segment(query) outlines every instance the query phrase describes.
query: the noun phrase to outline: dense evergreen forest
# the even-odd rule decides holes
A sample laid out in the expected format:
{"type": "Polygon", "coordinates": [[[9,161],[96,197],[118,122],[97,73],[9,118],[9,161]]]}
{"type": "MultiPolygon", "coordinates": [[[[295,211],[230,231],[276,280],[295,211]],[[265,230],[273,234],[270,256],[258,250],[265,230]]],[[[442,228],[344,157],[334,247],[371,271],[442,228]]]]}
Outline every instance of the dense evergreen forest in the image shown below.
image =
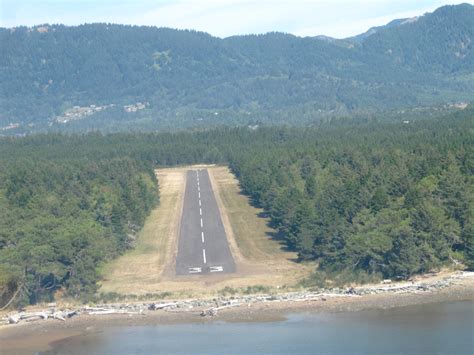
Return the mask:
{"type": "Polygon", "coordinates": [[[196,163],[215,163],[228,164],[239,180],[243,190],[256,205],[263,207],[278,235],[289,248],[298,252],[300,260],[318,260],[321,270],[400,278],[454,263],[463,263],[472,269],[474,262],[473,107],[445,117],[408,123],[348,124],[343,121],[315,128],[221,128],[207,131],[153,134],[103,134],[71,135],[52,134],[0,139],[0,292],[4,303],[20,288],[18,303],[32,303],[53,298],[56,293],[86,298],[95,292],[101,264],[133,246],[133,241],[145,218],[158,200],[154,167],[196,163]]]}
{"type": "Polygon", "coordinates": [[[70,27],[59,25],[41,25],[33,27],[0,28],[0,134],[12,134],[50,130],[83,131],[98,129],[106,131],[173,129],[187,127],[206,127],[225,124],[284,123],[298,124],[325,121],[333,117],[412,109],[470,101],[474,95],[474,50],[474,5],[463,4],[443,7],[418,19],[396,21],[357,37],[340,40],[320,37],[303,38],[281,33],[217,38],[205,33],[152,27],[103,24],[92,24],[70,27]]]}
{"type": "Polygon", "coordinates": [[[68,295],[75,296],[94,293],[96,285],[98,265],[118,255],[132,245],[137,232],[157,200],[157,186],[152,167],[126,157],[115,157],[111,159],[96,159],[92,156],[79,159],[66,155],[58,159],[47,160],[39,156],[23,155],[14,159],[8,159],[2,154],[0,173],[0,287],[4,291],[2,296],[7,298],[21,286],[22,292],[17,302],[28,303],[51,300],[55,292],[66,291],[68,295]]]}

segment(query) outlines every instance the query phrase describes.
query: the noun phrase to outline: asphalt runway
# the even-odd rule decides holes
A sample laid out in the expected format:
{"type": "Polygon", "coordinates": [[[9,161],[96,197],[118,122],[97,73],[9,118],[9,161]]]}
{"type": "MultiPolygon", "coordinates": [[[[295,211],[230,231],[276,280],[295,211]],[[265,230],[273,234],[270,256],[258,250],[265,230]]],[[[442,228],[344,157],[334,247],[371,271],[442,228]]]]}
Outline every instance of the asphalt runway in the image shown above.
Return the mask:
{"type": "Polygon", "coordinates": [[[187,171],[184,201],[180,229],[176,270],[176,275],[199,275],[213,273],[230,273],[235,272],[235,264],[229,248],[224,228],[207,170],[201,169],[187,171]]]}

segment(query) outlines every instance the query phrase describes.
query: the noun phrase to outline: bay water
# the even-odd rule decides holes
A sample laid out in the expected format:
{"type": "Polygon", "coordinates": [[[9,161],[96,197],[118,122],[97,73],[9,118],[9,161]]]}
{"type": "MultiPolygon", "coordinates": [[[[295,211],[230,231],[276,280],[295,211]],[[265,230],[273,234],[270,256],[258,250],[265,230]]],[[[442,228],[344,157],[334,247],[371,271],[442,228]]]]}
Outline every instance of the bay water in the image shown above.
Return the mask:
{"type": "Polygon", "coordinates": [[[379,310],[336,313],[290,314],[285,321],[269,322],[228,323],[220,322],[167,325],[112,327],[106,328],[97,333],[74,337],[57,343],[52,350],[44,354],[240,354],[422,354],[446,354],[451,355],[474,354],[473,328],[474,316],[474,307],[472,302],[455,302],[419,305],[379,310]]]}

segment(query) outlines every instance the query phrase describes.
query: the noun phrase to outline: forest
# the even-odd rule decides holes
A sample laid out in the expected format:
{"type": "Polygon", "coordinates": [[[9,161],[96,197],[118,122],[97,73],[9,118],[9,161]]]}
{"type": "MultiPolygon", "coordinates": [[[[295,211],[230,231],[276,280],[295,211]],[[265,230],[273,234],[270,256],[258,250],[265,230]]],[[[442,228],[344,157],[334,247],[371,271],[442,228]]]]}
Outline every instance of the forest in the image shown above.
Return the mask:
{"type": "Polygon", "coordinates": [[[65,292],[72,297],[94,293],[96,287],[98,264],[116,256],[133,245],[133,241],[145,218],[158,199],[157,186],[152,167],[141,164],[128,158],[117,157],[109,160],[92,158],[76,159],[66,156],[56,160],[47,160],[37,157],[22,156],[17,159],[2,159],[0,173],[0,284],[4,291],[3,297],[10,297],[12,293],[21,288],[21,296],[16,301],[21,304],[52,300],[56,292],[65,292]]]}
{"type": "Polygon", "coordinates": [[[130,26],[99,23],[74,26],[47,24],[32,27],[0,28],[0,83],[0,134],[16,134],[54,130],[72,132],[97,130],[112,132],[131,130],[142,131],[263,123],[270,124],[303,124],[326,121],[334,117],[367,115],[411,109],[429,108],[470,101],[474,95],[474,55],[472,39],[474,35],[474,5],[463,4],[443,7],[414,21],[401,20],[353,38],[299,37],[282,33],[270,33],[262,35],[234,36],[222,39],[200,32],[141,26],[130,26]],[[127,105],[145,104],[141,109],[127,111],[127,105]],[[88,115],[74,114],[75,110],[86,111],[93,108],[88,115]]]}
{"type": "Polygon", "coordinates": [[[97,289],[101,265],[131,248],[146,217],[159,200],[155,168],[196,163],[227,164],[239,180],[242,189],[255,205],[263,208],[271,224],[288,248],[298,252],[300,262],[316,259],[320,270],[336,273],[343,272],[402,279],[447,265],[462,264],[474,268],[474,202],[473,107],[468,108],[447,116],[400,123],[355,123],[342,120],[311,128],[267,127],[218,128],[204,131],[169,133],[139,133],[66,135],[53,133],[20,137],[4,137],[0,139],[0,288],[2,305],[20,289],[18,304],[48,301],[59,295],[87,300],[97,289]]]}

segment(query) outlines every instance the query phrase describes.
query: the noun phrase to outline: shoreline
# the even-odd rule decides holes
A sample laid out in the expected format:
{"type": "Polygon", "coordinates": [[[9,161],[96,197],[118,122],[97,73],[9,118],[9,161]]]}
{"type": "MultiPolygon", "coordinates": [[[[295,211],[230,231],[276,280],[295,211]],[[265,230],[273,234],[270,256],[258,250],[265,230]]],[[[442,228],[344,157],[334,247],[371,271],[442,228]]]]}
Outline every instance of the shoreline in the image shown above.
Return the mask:
{"type": "MultiPolygon", "coordinates": [[[[45,351],[51,348],[51,344],[75,336],[99,333],[103,329],[111,327],[167,325],[189,323],[196,323],[205,324],[217,321],[226,322],[269,322],[284,321],[289,314],[300,313],[327,313],[350,312],[393,308],[432,303],[467,301],[474,302],[474,273],[468,273],[466,277],[452,278],[460,273],[455,273],[441,280],[451,280],[447,287],[433,288],[418,292],[399,292],[404,283],[396,283],[390,286],[382,285],[367,287],[362,289],[379,289],[383,287],[391,288],[398,291],[375,293],[367,293],[362,295],[342,294],[326,294],[308,299],[290,300],[281,301],[277,299],[251,303],[241,303],[237,306],[221,307],[213,317],[200,315],[203,311],[208,310],[208,306],[181,309],[177,308],[171,309],[164,308],[156,310],[150,310],[142,313],[102,314],[81,314],[65,321],[60,321],[56,319],[48,319],[39,321],[5,325],[0,326],[0,353],[30,354],[36,351],[45,351]]],[[[248,296],[256,298],[259,296],[248,296]]]]}

